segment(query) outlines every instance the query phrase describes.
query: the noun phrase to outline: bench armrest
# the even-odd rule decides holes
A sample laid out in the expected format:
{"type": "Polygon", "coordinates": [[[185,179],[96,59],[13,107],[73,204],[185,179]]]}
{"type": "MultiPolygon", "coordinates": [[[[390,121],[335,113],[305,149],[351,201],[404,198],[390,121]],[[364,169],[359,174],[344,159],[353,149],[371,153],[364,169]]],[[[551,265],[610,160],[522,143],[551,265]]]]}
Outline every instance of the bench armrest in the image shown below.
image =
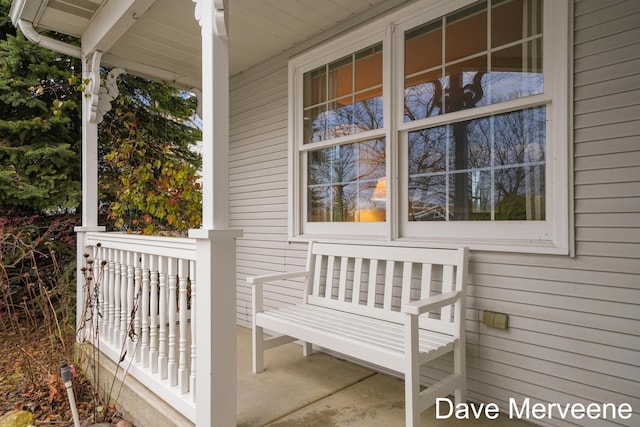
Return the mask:
{"type": "Polygon", "coordinates": [[[420,315],[440,308],[447,305],[450,305],[456,302],[460,296],[461,292],[459,290],[445,293],[431,297],[405,304],[402,308],[403,313],[414,315],[420,315]]]}
{"type": "Polygon", "coordinates": [[[308,271],[304,270],[302,271],[290,272],[270,274],[257,276],[253,276],[247,277],[246,281],[250,284],[260,284],[273,281],[279,280],[290,279],[300,277],[307,277],[308,271]]]}
{"type": "Polygon", "coordinates": [[[307,277],[308,271],[304,270],[302,271],[279,273],[256,276],[250,276],[245,280],[251,285],[252,297],[252,302],[253,322],[255,322],[256,313],[259,313],[263,311],[263,283],[279,280],[290,279],[300,277],[307,277]]]}

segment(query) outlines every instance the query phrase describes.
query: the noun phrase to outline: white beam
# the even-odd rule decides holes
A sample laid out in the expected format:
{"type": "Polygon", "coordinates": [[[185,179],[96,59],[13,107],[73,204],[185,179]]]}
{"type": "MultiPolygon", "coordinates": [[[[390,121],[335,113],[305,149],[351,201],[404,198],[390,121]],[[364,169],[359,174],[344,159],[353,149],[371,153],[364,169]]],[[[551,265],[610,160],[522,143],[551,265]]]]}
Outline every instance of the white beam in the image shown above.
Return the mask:
{"type": "Polygon", "coordinates": [[[103,6],[93,18],[82,36],[82,49],[85,55],[97,50],[106,53],[151,6],[155,0],[110,0],[103,6]]]}
{"type": "Polygon", "coordinates": [[[127,73],[152,80],[159,81],[171,86],[188,90],[201,87],[201,82],[199,78],[194,78],[182,74],[178,74],[173,71],[125,59],[110,53],[105,53],[102,58],[101,64],[106,67],[113,68],[123,68],[127,73]]]}

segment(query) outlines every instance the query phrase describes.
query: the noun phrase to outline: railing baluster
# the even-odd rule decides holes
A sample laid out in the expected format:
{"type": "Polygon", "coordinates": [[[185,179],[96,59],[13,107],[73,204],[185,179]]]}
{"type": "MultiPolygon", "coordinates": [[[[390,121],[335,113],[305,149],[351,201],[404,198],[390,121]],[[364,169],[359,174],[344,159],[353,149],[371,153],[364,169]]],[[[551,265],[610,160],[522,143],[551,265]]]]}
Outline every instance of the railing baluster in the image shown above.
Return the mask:
{"type": "Polygon", "coordinates": [[[160,257],[159,261],[159,346],[158,361],[160,377],[163,380],[167,378],[167,356],[166,352],[167,338],[167,271],[167,261],[166,257],[160,257]]]}
{"type": "Polygon", "coordinates": [[[119,250],[113,250],[112,254],[114,261],[114,315],[112,319],[112,332],[111,341],[117,346],[119,346],[120,328],[121,299],[121,266],[119,260],[119,250]]]}
{"type": "Polygon", "coordinates": [[[187,290],[189,270],[188,260],[180,259],[178,272],[179,274],[179,279],[178,283],[179,291],[178,312],[179,316],[179,353],[178,376],[178,383],[179,389],[182,394],[187,393],[189,385],[188,380],[187,357],[188,308],[187,295],[187,290]]]}
{"type": "MultiPolygon", "coordinates": [[[[121,272],[121,303],[120,328],[120,339],[119,343],[122,351],[125,348],[128,329],[128,319],[130,315],[128,305],[128,297],[129,279],[128,275],[129,267],[128,258],[127,254],[130,252],[124,250],[120,252],[121,272]]],[[[131,273],[131,283],[133,280],[133,273],[131,273]]]]}
{"type": "Polygon", "coordinates": [[[99,338],[107,340],[109,328],[109,297],[110,293],[109,258],[109,250],[101,246],[97,250],[98,256],[98,273],[95,280],[100,282],[100,297],[102,306],[101,313],[101,329],[99,338]]]}
{"type": "Polygon", "coordinates": [[[127,309],[126,314],[126,322],[124,330],[125,335],[123,340],[126,340],[127,344],[126,348],[128,352],[127,354],[133,356],[133,342],[131,339],[134,301],[135,288],[134,259],[135,254],[131,251],[127,251],[125,255],[125,261],[127,265],[126,297],[126,305],[127,309]]]}
{"type": "Polygon", "coordinates": [[[149,355],[152,373],[158,373],[158,313],[159,303],[158,299],[159,273],[158,267],[159,261],[159,256],[154,255],[150,257],[150,283],[151,287],[150,296],[150,322],[151,326],[150,333],[150,350],[149,355]]]}
{"type": "Polygon", "coordinates": [[[177,326],[177,273],[177,259],[170,257],[168,267],[168,274],[169,278],[168,283],[168,321],[169,325],[168,342],[168,366],[169,384],[173,386],[177,385],[177,375],[176,346],[177,336],[176,332],[177,326]]]}
{"type": "Polygon", "coordinates": [[[195,309],[196,285],[197,280],[196,273],[196,262],[192,260],[189,263],[189,271],[191,282],[191,287],[190,304],[191,308],[190,312],[191,326],[191,355],[190,374],[189,389],[191,393],[191,398],[194,403],[196,390],[195,386],[196,378],[196,325],[195,318],[196,320],[195,309]]]}
{"type": "Polygon", "coordinates": [[[133,320],[134,334],[134,338],[131,349],[135,357],[136,362],[141,362],[141,352],[137,351],[141,340],[141,320],[140,305],[142,284],[141,255],[140,253],[133,253],[134,264],[134,290],[133,303],[135,311],[132,309],[133,320]]]}
{"type": "Polygon", "coordinates": [[[142,363],[145,368],[149,367],[149,326],[150,307],[149,309],[150,285],[149,256],[148,254],[141,254],[142,262],[142,280],[141,317],[142,330],[141,337],[141,347],[142,363]]]}
{"type": "Polygon", "coordinates": [[[90,326],[91,330],[84,331],[85,337],[90,337],[91,340],[98,339],[102,325],[102,320],[100,316],[102,296],[99,294],[101,291],[98,279],[99,269],[98,271],[99,261],[99,247],[94,247],[92,253],[88,258],[92,259],[93,264],[91,264],[92,271],[87,271],[86,274],[93,279],[87,285],[88,298],[93,301],[90,326]]]}
{"type": "Polygon", "coordinates": [[[104,307],[103,312],[103,339],[107,342],[109,341],[110,333],[110,307],[112,296],[112,284],[110,254],[110,249],[102,248],[101,251],[105,261],[103,273],[103,303],[104,307]]]}

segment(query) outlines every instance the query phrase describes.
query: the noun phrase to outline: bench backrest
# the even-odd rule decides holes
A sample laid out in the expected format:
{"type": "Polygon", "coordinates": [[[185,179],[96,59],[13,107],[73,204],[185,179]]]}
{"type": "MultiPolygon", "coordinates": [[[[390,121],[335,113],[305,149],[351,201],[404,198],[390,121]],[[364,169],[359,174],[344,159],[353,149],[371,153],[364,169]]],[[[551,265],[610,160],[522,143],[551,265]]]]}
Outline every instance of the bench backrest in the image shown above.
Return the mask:
{"type": "Polygon", "coordinates": [[[400,311],[401,306],[409,302],[455,290],[461,290],[461,299],[453,306],[446,306],[440,312],[421,316],[420,327],[457,336],[464,327],[464,308],[466,291],[467,249],[433,249],[310,242],[309,246],[308,261],[309,274],[305,286],[305,302],[399,323],[405,322],[405,315],[400,311]]]}

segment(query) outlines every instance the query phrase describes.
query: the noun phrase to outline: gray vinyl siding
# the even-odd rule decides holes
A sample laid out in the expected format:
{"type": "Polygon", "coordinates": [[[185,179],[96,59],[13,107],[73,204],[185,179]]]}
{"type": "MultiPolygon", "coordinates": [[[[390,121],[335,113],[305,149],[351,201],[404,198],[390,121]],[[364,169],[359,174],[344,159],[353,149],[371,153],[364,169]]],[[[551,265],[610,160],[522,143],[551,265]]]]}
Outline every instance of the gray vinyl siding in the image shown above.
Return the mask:
{"type": "MultiPolygon", "coordinates": [[[[468,348],[468,382],[470,399],[499,403],[505,410],[509,398],[531,398],[531,402],[629,402],[635,410],[632,420],[598,421],[591,425],[640,425],[640,2],[636,0],[619,1],[583,0],[574,4],[573,159],[575,257],[472,251],[470,267],[469,308],[467,312],[468,348]],[[483,309],[509,313],[509,329],[504,331],[485,327],[479,322],[483,309]]],[[[282,55],[232,79],[231,96],[230,206],[231,226],[244,229],[244,237],[238,241],[237,257],[238,323],[249,327],[251,296],[244,277],[304,267],[307,245],[287,242],[288,143],[287,138],[287,54],[282,55]]],[[[294,301],[301,295],[300,283],[286,282],[278,287],[267,287],[267,305],[276,306],[294,301]]],[[[443,360],[423,372],[426,381],[440,376],[439,370],[447,368],[449,361],[443,360]]],[[[556,419],[543,421],[556,426],[585,425],[585,420],[573,422],[556,419]]]]}
{"type": "MultiPolygon", "coordinates": [[[[287,240],[288,145],[287,138],[287,60],[258,67],[232,79],[230,97],[231,101],[230,110],[230,222],[232,227],[243,229],[244,235],[237,243],[237,283],[238,287],[237,302],[238,324],[250,326],[251,291],[244,280],[248,275],[263,274],[285,271],[291,268],[303,269],[306,245],[290,245],[287,240]]],[[[302,294],[291,282],[285,282],[280,289],[273,289],[267,286],[267,307],[292,302],[302,294]]]]}

